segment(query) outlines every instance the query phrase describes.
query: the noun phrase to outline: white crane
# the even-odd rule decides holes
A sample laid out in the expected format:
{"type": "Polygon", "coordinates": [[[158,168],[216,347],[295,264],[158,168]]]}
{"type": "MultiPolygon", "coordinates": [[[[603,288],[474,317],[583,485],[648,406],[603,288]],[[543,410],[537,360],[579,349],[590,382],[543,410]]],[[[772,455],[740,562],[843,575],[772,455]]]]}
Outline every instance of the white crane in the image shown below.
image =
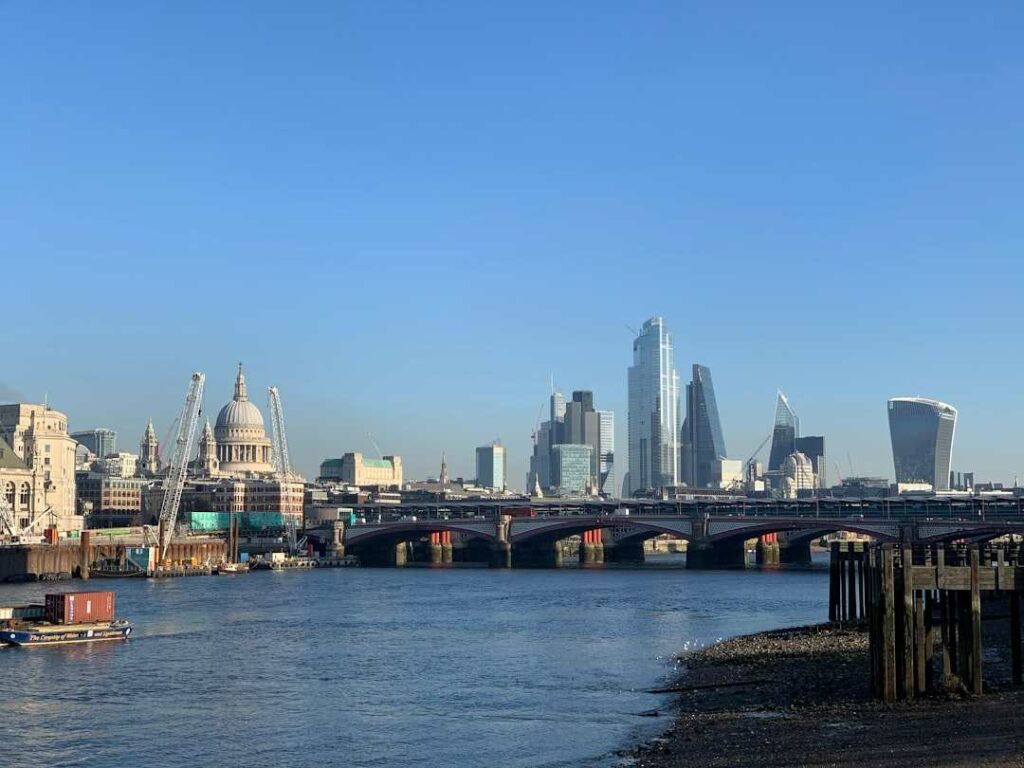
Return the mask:
{"type": "Polygon", "coordinates": [[[8,501],[5,493],[0,492],[0,534],[11,538],[12,540],[17,535],[15,515],[14,511],[8,501]]]}
{"type": "Polygon", "coordinates": [[[177,435],[164,487],[165,491],[161,506],[159,521],[160,525],[160,561],[164,560],[176,524],[189,461],[192,453],[202,402],[205,374],[196,371],[192,376],[185,402],[178,424],[177,435]]]}
{"type": "Polygon", "coordinates": [[[279,392],[276,387],[272,386],[268,388],[268,406],[271,418],[272,436],[272,457],[276,473],[280,479],[284,480],[291,476],[290,458],[288,449],[283,411],[279,392]]]}

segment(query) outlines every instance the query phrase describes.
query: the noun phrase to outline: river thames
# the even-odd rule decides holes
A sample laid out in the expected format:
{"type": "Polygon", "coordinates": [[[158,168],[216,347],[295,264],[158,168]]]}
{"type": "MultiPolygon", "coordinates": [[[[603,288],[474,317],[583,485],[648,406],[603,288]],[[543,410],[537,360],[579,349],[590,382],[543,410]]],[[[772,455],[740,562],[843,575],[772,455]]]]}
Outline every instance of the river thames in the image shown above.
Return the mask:
{"type": "MultiPolygon", "coordinates": [[[[669,697],[642,692],[670,679],[678,652],[737,634],[826,620],[828,570],[691,571],[651,566],[635,569],[496,570],[478,569],[342,569],[161,580],[99,580],[59,584],[0,585],[0,605],[39,600],[47,590],[115,589],[119,614],[136,622],[136,632],[128,642],[0,652],[4,689],[0,734],[6,763],[57,766],[488,766],[571,766],[612,764],[615,751],[670,725],[670,718],[638,716],[670,705],[669,697]]],[[[650,559],[667,565],[672,557],[650,559]]]]}

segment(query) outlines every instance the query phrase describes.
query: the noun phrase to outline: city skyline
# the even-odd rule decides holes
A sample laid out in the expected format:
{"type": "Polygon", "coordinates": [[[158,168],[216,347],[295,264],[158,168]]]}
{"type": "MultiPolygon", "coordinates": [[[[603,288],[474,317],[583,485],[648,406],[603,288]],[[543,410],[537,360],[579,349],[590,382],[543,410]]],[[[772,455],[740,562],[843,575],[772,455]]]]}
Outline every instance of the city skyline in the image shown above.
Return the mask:
{"type": "Polygon", "coordinates": [[[259,407],[270,384],[280,387],[296,463],[310,477],[323,459],[351,451],[377,455],[365,434],[373,433],[385,453],[403,455],[409,477],[435,476],[446,451],[452,475],[472,476],[475,448],[500,436],[507,448],[510,483],[524,482],[537,409],[548,398],[550,373],[618,414],[616,482],[625,475],[631,327],[660,314],[673,331],[677,371],[697,362],[712,368],[726,446],[744,460],[768,433],[775,389],[786,391],[807,426],[828,439],[829,473],[894,476],[884,402],[909,392],[954,403],[960,412],[953,469],[1007,482],[1024,469],[1024,415],[1015,405],[1024,367],[1017,354],[1019,309],[991,299],[993,287],[1021,279],[1019,182],[1024,166],[1017,92],[1021,14],[1016,8],[730,8],[712,3],[579,9],[453,5],[442,15],[427,8],[314,4],[283,27],[273,8],[257,3],[234,17],[201,6],[48,10],[21,4],[0,11],[12,34],[0,53],[7,118],[0,126],[0,208],[7,317],[0,401],[52,402],[77,430],[107,426],[132,451],[151,416],[162,440],[194,369],[208,373],[210,398],[230,398],[233,365],[243,360],[259,407]]]}

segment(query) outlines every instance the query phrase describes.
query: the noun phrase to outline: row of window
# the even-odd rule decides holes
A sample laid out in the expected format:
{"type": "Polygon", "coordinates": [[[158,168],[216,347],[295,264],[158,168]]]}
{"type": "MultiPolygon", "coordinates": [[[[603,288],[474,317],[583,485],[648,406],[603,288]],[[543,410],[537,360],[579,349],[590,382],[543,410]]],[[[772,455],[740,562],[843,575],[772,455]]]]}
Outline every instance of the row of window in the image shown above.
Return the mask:
{"type": "MultiPolygon", "coordinates": [[[[28,483],[21,483],[20,494],[17,495],[19,503],[18,508],[22,510],[29,510],[31,499],[31,489],[28,483]]],[[[7,502],[13,510],[15,508],[16,490],[15,482],[7,482],[5,490],[5,494],[7,502]]]]}

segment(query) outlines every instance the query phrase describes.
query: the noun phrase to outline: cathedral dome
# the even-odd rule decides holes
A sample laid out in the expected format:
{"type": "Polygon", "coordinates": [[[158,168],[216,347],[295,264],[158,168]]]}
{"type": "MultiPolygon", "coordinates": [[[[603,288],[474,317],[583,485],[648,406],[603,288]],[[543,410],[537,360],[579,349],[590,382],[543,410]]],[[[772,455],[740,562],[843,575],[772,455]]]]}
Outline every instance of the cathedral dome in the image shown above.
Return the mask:
{"type": "Polygon", "coordinates": [[[216,420],[216,427],[223,428],[243,427],[248,428],[264,428],[263,418],[258,408],[252,403],[247,400],[242,401],[232,400],[221,409],[216,420]]]}
{"type": "Polygon", "coordinates": [[[234,398],[221,409],[216,420],[217,429],[236,428],[257,428],[262,430],[264,426],[262,414],[256,406],[248,400],[245,379],[240,366],[236,380],[234,398]]]}

